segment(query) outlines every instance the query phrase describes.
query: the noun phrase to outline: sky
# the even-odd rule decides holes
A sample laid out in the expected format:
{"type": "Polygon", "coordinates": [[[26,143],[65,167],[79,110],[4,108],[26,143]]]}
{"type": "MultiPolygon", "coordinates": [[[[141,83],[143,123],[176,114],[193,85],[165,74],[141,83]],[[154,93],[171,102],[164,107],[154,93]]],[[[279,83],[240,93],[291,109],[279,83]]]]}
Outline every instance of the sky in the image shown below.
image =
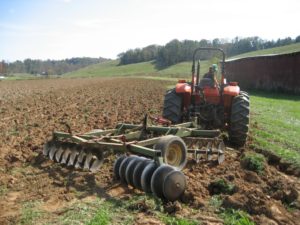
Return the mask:
{"type": "Polygon", "coordinates": [[[11,62],[17,60],[23,60],[27,58],[38,59],[61,59],[75,57],[95,57],[116,58],[118,54],[129,49],[139,48],[154,44],[163,45],[174,39],[183,40],[187,39],[194,40],[221,38],[230,40],[237,36],[242,37],[258,36],[264,39],[271,40],[288,37],[296,38],[300,33],[299,25],[300,17],[300,0],[294,0],[172,0],[33,0],[0,0],[0,60],[5,60],[11,62]]]}

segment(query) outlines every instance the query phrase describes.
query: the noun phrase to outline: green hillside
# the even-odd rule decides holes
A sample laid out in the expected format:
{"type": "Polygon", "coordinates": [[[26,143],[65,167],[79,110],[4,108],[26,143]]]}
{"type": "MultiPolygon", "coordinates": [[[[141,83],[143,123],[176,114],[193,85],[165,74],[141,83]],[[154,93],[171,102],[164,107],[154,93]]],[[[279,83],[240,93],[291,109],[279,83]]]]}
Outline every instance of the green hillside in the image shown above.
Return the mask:
{"type": "Polygon", "coordinates": [[[141,74],[145,75],[153,73],[155,70],[155,65],[151,62],[144,62],[135,64],[131,64],[123,66],[118,66],[118,60],[112,60],[105,62],[101,63],[92,65],[69,73],[64,74],[66,75],[64,76],[79,77],[91,77],[98,76],[102,77],[119,76],[137,75],[141,74]]]}
{"type": "MultiPolygon", "coordinates": [[[[191,73],[191,68],[192,62],[184,62],[162,69],[157,69],[153,61],[125,65],[119,66],[117,60],[112,61],[106,62],[93,65],[64,75],[66,77],[93,77],[97,76],[101,77],[124,76],[153,76],[172,77],[177,78],[186,77],[190,77],[191,73]]],[[[202,74],[207,71],[208,67],[208,61],[202,61],[201,68],[202,74]]]]}
{"type": "MultiPolygon", "coordinates": [[[[118,60],[114,60],[105,62],[89,66],[79,70],[64,74],[65,77],[101,77],[124,76],[140,76],[157,77],[180,78],[190,78],[191,74],[191,70],[192,62],[182,62],[163,69],[156,68],[154,61],[145,62],[133,64],[124,65],[120,66],[118,64],[118,60]]],[[[202,75],[208,71],[209,65],[217,62],[207,61],[201,61],[201,67],[200,72],[202,75]]]]}
{"type": "MultiPolygon", "coordinates": [[[[93,77],[97,76],[101,77],[122,76],[147,76],[162,77],[185,78],[189,78],[191,74],[191,62],[185,62],[179,63],[163,69],[156,68],[154,61],[145,62],[125,65],[119,66],[119,60],[112,60],[92,65],[66,74],[63,76],[68,77],[93,77]]],[[[253,56],[272,54],[281,54],[295,52],[300,51],[300,43],[290,45],[268,49],[256,51],[251,52],[235,56],[229,59],[248,57],[253,56]]],[[[208,71],[209,65],[217,62],[209,61],[202,61],[201,64],[201,75],[208,71]]]]}
{"type": "Polygon", "coordinates": [[[273,48],[267,49],[250,52],[234,56],[229,59],[232,59],[241,58],[257,56],[265,55],[278,54],[284,54],[289,53],[296,52],[300,51],[300,43],[296,43],[294,44],[289,45],[273,48]]]}

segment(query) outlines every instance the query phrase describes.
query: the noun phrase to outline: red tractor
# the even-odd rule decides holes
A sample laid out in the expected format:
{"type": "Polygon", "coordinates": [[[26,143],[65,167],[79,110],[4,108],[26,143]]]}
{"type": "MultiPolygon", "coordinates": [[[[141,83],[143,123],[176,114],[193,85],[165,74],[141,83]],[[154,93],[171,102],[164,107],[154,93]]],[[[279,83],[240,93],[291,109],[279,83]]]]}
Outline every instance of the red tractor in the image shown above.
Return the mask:
{"type": "Polygon", "coordinates": [[[247,138],[249,126],[249,117],[250,107],[249,95],[245,92],[240,90],[240,88],[236,82],[226,82],[225,73],[225,54],[223,50],[218,48],[197,48],[193,53],[192,76],[192,82],[187,82],[184,80],[179,80],[175,88],[168,90],[165,96],[164,102],[163,117],[169,120],[174,124],[191,121],[195,121],[202,129],[220,129],[228,132],[229,141],[234,145],[238,147],[244,146],[247,138]],[[217,80],[212,78],[204,78],[200,79],[200,59],[197,64],[197,69],[195,58],[198,51],[217,51],[222,53],[221,72],[221,80],[220,85],[217,80]]]}

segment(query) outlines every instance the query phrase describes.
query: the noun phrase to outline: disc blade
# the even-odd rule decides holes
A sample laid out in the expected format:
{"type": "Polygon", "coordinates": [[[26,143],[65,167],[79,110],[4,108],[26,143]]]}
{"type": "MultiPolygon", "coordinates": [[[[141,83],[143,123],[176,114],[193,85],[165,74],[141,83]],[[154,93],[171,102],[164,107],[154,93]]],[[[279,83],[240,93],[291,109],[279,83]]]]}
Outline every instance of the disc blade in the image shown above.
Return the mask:
{"type": "Polygon", "coordinates": [[[117,181],[118,180],[120,179],[119,173],[119,169],[122,162],[126,157],[126,155],[122,155],[118,157],[115,161],[113,167],[114,175],[117,181]]]}
{"type": "Polygon", "coordinates": [[[86,156],[86,153],[83,151],[82,150],[79,154],[78,158],[77,159],[77,163],[76,161],[75,168],[77,169],[78,168],[82,168],[83,166],[83,161],[86,156]]]}
{"type": "Polygon", "coordinates": [[[54,160],[55,153],[59,150],[58,149],[56,145],[53,145],[50,149],[49,154],[49,158],[52,160],[54,160]]]}
{"type": "Polygon", "coordinates": [[[163,191],[163,186],[164,180],[167,175],[168,174],[172,171],[175,171],[174,167],[172,167],[168,165],[162,165],[158,167],[154,172],[151,179],[151,190],[156,196],[160,198],[164,198],[163,191]]]}
{"type": "Polygon", "coordinates": [[[226,148],[226,147],[223,141],[221,141],[218,146],[218,150],[224,152],[226,148]]]}
{"type": "Polygon", "coordinates": [[[50,150],[52,146],[53,145],[49,142],[48,142],[44,144],[43,150],[43,154],[44,156],[48,156],[50,150]]]}
{"type": "Polygon", "coordinates": [[[186,187],[186,179],[184,175],[181,171],[172,171],[166,175],[163,182],[163,188],[162,186],[163,191],[163,195],[166,199],[170,201],[174,201],[178,200],[183,193],[186,187]]]}
{"type": "Polygon", "coordinates": [[[210,161],[212,158],[212,143],[210,142],[208,142],[206,152],[206,156],[208,161],[210,161]]]}
{"type": "Polygon", "coordinates": [[[126,182],[130,185],[134,187],[133,180],[134,180],[133,173],[136,166],[141,160],[144,160],[140,157],[137,157],[131,161],[128,165],[125,172],[125,176],[126,182]]]}
{"type": "Polygon", "coordinates": [[[224,151],[219,150],[218,153],[218,164],[220,164],[225,160],[225,156],[223,152],[224,151]]]}
{"type": "Polygon", "coordinates": [[[55,156],[55,158],[56,162],[60,162],[61,160],[62,155],[64,152],[64,150],[61,146],[56,153],[55,156]]]}
{"type": "Polygon", "coordinates": [[[130,156],[126,158],[125,158],[120,165],[119,169],[119,173],[120,179],[122,183],[127,183],[126,178],[126,169],[131,160],[132,160],[137,156],[130,156]]]}
{"type": "Polygon", "coordinates": [[[91,163],[93,156],[90,152],[89,155],[88,153],[85,159],[83,169],[85,170],[89,170],[90,168],[91,163]]]}
{"type": "Polygon", "coordinates": [[[70,155],[69,160],[67,166],[74,166],[76,162],[76,160],[79,154],[79,152],[78,152],[74,149],[73,149],[71,154],[70,155]]]}
{"type": "Polygon", "coordinates": [[[63,164],[67,164],[69,156],[70,156],[71,152],[71,151],[68,147],[64,152],[61,159],[60,163],[63,164]]]}
{"type": "Polygon", "coordinates": [[[212,155],[211,151],[208,151],[207,154],[207,159],[208,161],[212,160],[212,155]]]}
{"type": "Polygon", "coordinates": [[[194,153],[193,152],[194,160],[197,162],[195,163],[199,163],[201,158],[200,152],[199,154],[196,149],[194,153]]]}
{"type": "Polygon", "coordinates": [[[151,193],[151,179],[154,172],[157,168],[157,164],[153,161],[149,161],[143,171],[141,177],[141,182],[142,190],[147,193],[151,193]]]}
{"type": "Polygon", "coordinates": [[[225,160],[225,156],[224,152],[226,148],[226,147],[223,141],[221,141],[218,146],[218,164],[220,164],[225,160]]]}
{"type": "Polygon", "coordinates": [[[97,159],[93,161],[91,167],[90,166],[90,171],[94,173],[98,171],[103,163],[103,159],[101,160],[97,159]]]}
{"type": "Polygon", "coordinates": [[[133,181],[134,187],[139,189],[142,190],[141,181],[141,179],[142,173],[144,169],[148,164],[148,163],[152,161],[149,159],[145,159],[143,160],[137,164],[134,170],[133,175],[133,181]]]}

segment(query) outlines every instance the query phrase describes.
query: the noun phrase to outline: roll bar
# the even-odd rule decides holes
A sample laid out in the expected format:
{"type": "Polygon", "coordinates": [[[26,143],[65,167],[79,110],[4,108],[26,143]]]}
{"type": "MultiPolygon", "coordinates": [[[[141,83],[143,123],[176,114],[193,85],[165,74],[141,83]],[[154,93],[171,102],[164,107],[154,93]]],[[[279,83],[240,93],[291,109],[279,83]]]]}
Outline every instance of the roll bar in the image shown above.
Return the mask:
{"type": "MultiPolygon", "coordinates": [[[[192,83],[191,88],[193,93],[195,83],[194,79],[195,77],[196,65],[195,60],[196,54],[200,51],[217,51],[222,53],[221,71],[222,78],[221,79],[221,83],[224,84],[225,70],[225,53],[222,48],[204,47],[200,47],[196,49],[195,48],[193,55],[192,73],[192,83]]],[[[197,76],[196,81],[198,86],[199,79],[200,67],[201,66],[198,66],[197,71],[197,76]]]]}

